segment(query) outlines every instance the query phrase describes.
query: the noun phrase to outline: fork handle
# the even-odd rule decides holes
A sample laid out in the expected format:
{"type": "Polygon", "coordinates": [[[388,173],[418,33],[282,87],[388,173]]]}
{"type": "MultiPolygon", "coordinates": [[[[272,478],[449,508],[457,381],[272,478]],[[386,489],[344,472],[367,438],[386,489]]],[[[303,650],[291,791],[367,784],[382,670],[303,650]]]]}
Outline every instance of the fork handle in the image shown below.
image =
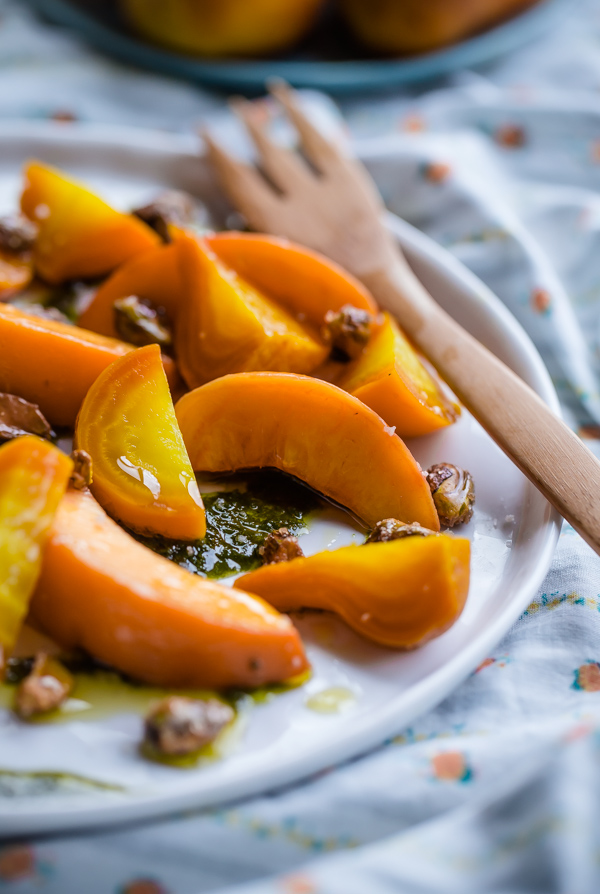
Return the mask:
{"type": "Polygon", "coordinates": [[[363,277],[380,305],[398,317],[404,329],[439,372],[465,406],[500,447],[596,552],[600,554],[600,462],[582,442],[516,374],[449,316],[432,298],[404,260],[401,256],[390,270],[363,277]]]}

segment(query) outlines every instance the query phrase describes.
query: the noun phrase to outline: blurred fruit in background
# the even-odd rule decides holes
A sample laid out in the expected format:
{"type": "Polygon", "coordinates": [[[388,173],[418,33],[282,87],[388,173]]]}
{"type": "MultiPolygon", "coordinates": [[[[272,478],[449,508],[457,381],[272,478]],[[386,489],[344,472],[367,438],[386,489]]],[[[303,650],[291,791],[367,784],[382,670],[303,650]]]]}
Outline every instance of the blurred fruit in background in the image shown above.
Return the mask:
{"type": "Polygon", "coordinates": [[[181,77],[190,81],[250,96],[263,94],[267,79],[280,76],[296,87],[318,89],[334,95],[358,91],[389,90],[404,84],[426,82],[449,73],[480,65],[519,48],[570,17],[574,0],[30,0],[43,18],[77,32],[104,53],[134,65],[181,77]]]}
{"type": "Polygon", "coordinates": [[[497,22],[535,4],[539,0],[340,0],[340,5],[348,23],[358,38],[371,48],[384,53],[417,53],[438,48],[458,41],[497,22]]]}
{"type": "Polygon", "coordinates": [[[311,26],[324,0],[121,0],[125,14],[133,27],[144,37],[175,50],[206,56],[261,55],[284,49],[299,40],[311,26]]]}

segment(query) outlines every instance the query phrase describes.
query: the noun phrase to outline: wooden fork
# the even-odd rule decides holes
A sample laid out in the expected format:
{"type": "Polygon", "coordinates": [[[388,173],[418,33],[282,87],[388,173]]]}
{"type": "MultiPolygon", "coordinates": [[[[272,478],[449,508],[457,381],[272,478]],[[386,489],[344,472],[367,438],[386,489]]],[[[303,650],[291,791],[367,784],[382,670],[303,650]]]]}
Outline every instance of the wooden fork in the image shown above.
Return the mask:
{"type": "Polygon", "coordinates": [[[266,134],[254,105],[236,100],[235,110],[242,119],[258,151],[262,172],[231,157],[205,133],[207,152],[231,201],[255,230],[281,235],[321,252],[353,273],[370,289],[380,306],[391,312],[467,408],[503,450],[592,547],[600,554],[600,463],[575,434],[546,406],[530,387],[440,308],[412,271],[383,220],[384,206],[373,182],[361,164],[325,138],[301,112],[293,90],[280,82],[270,87],[299,134],[304,157],[274,144],[266,134]]]}

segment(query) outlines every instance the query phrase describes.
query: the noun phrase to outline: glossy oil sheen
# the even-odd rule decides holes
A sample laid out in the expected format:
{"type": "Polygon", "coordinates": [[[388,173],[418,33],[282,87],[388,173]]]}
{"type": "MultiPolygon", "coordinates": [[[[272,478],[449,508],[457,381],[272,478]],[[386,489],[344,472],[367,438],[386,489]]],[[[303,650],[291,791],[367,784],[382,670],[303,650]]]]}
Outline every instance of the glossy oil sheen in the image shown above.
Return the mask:
{"type": "MultiPolygon", "coordinates": [[[[190,768],[205,763],[222,759],[238,745],[253,705],[265,703],[304,684],[310,677],[310,671],[282,683],[260,687],[254,690],[234,690],[224,693],[208,690],[168,689],[140,684],[109,668],[83,656],[62,662],[73,675],[74,685],[71,695],[60,708],[31,719],[28,724],[40,725],[67,723],[74,721],[92,722],[125,714],[136,714],[140,719],[140,755],[149,760],[180,768],[190,768]],[[155,703],[173,694],[198,699],[217,699],[233,708],[235,717],[219,734],[214,741],[188,755],[182,756],[164,756],[144,746],[141,741],[142,729],[141,720],[155,703]]],[[[114,790],[119,788],[69,774],[51,773],[19,773],[0,768],[0,798],[4,788],[8,794],[13,789],[23,789],[28,780],[28,794],[43,794],[47,791],[77,785],[114,790]]],[[[0,684],[0,708],[12,710],[17,686],[29,673],[33,664],[32,656],[9,660],[5,681],[0,684]]]]}
{"type": "Polygon", "coordinates": [[[134,530],[167,536],[179,536],[188,540],[203,536],[205,529],[203,504],[175,416],[171,397],[158,346],[151,345],[132,352],[103,372],[87,394],[78,418],[75,436],[76,446],[87,451],[92,458],[94,472],[92,492],[104,509],[117,520],[134,530]]]}
{"type": "Polygon", "coordinates": [[[264,471],[252,475],[245,479],[232,479],[238,484],[235,489],[202,495],[206,513],[207,531],[205,539],[189,543],[158,538],[137,537],[147,546],[190,571],[214,579],[218,579],[253,569],[262,563],[258,551],[268,534],[285,526],[293,534],[299,534],[306,531],[310,515],[323,505],[323,501],[314,493],[289,477],[274,471],[264,471]]]}

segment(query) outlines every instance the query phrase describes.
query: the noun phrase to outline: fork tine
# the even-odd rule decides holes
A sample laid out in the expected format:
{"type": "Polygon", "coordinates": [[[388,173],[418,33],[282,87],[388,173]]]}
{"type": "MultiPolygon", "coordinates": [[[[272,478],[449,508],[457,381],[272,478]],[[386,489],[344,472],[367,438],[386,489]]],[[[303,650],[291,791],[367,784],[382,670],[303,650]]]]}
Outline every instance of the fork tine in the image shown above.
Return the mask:
{"type": "Polygon", "coordinates": [[[276,195],[261,175],[252,167],[243,163],[232,157],[221,148],[205,130],[201,134],[204,141],[208,158],[216,170],[223,187],[231,202],[244,216],[252,227],[258,230],[268,228],[268,214],[273,212],[278,201],[276,195]],[[265,210],[263,215],[260,209],[265,210]]]}
{"type": "Polygon", "coordinates": [[[323,136],[317,128],[312,124],[301,110],[296,98],[297,94],[286,82],[280,79],[273,79],[268,82],[267,87],[269,91],[279,102],[283,107],[299,134],[301,139],[302,147],[308,159],[313,163],[317,170],[324,172],[333,164],[337,164],[342,156],[337,147],[323,136]]]}
{"type": "Polygon", "coordinates": [[[268,136],[258,119],[257,110],[250,102],[242,99],[233,99],[230,104],[236,115],[240,118],[247,130],[260,156],[261,167],[265,174],[282,193],[289,193],[293,187],[306,182],[312,175],[307,165],[301,160],[297,154],[275,144],[268,136]]]}

